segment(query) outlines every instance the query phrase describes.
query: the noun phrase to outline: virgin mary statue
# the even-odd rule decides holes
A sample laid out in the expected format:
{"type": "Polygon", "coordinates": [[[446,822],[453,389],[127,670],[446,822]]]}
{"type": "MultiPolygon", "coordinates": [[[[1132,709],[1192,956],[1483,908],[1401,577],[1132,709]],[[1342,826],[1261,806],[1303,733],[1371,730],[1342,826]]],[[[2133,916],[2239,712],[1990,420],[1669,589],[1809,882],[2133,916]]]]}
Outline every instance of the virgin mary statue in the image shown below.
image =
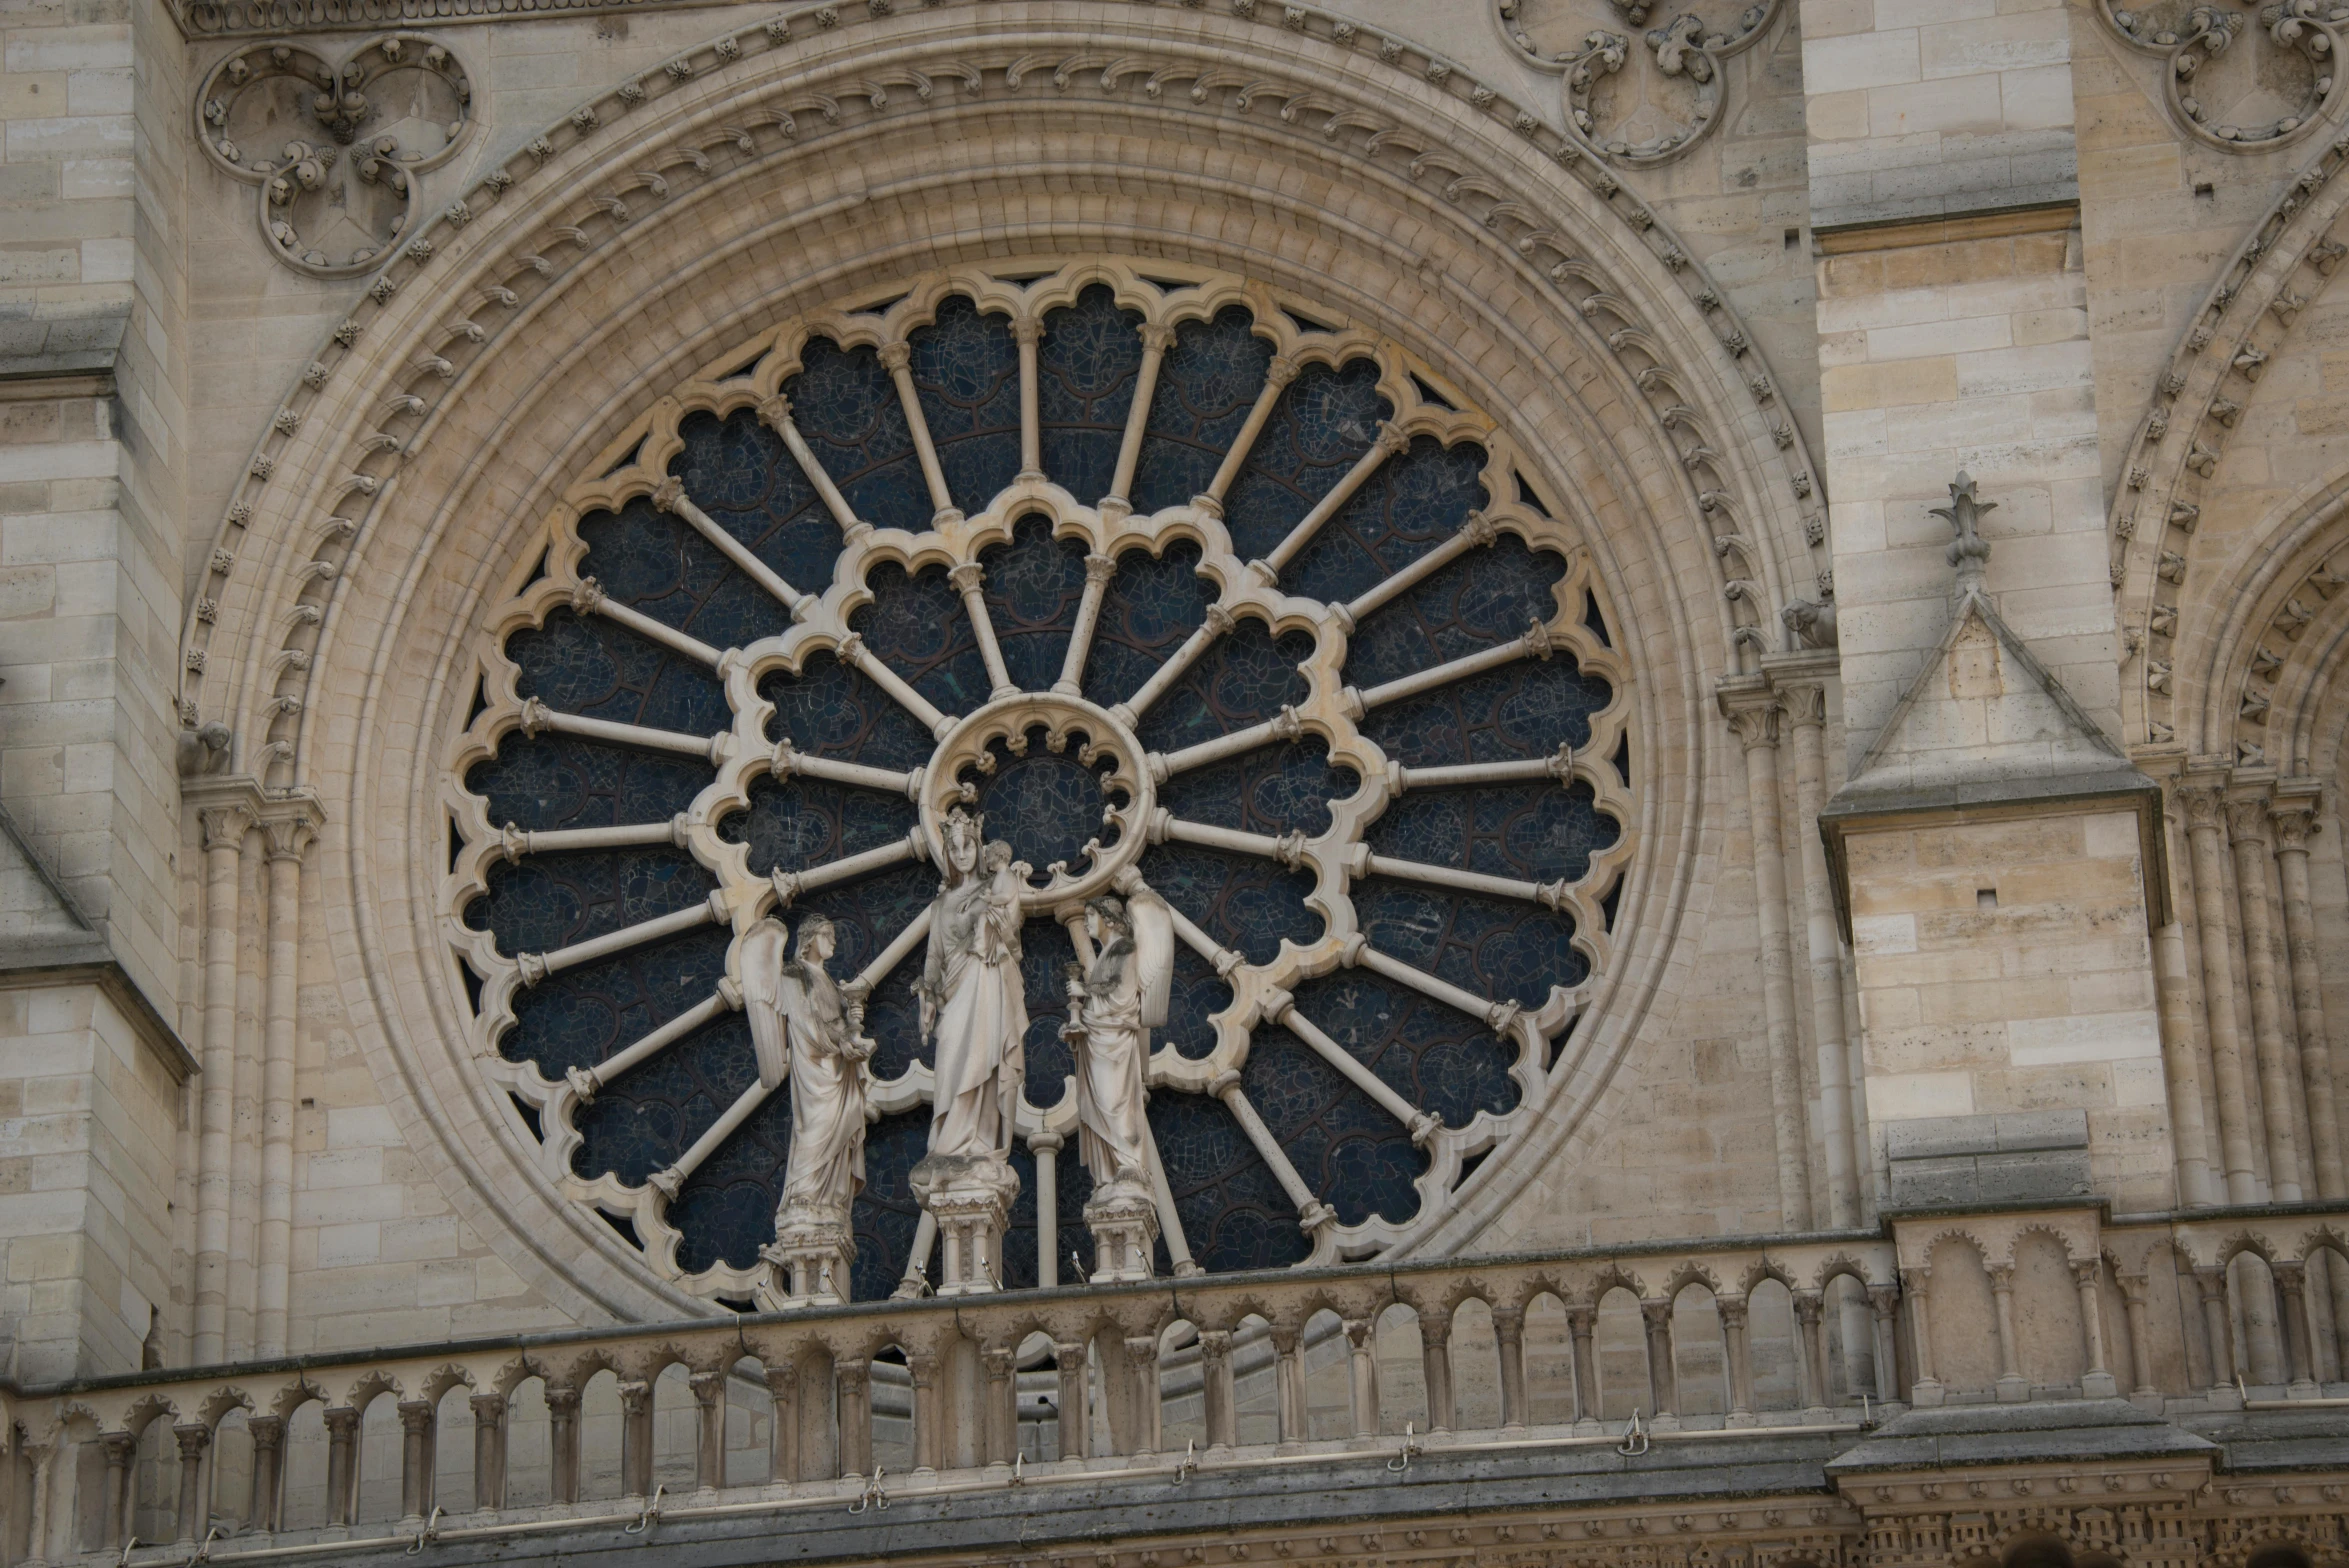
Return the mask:
{"type": "Polygon", "coordinates": [[[925,1039],[935,1039],[933,1117],[925,1163],[943,1178],[956,1166],[1000,1164],[1009,1153],[1015,1112],[1024,1080],[1024,1037],[1028,1023],[1020,964],[1021,891],[1027,868],[1013,861],[1006,844],[982,844],[980,822],[958,808],[947,816],[943,828],[945,857],[943,886],[932,908],[924,973],[919,989],[920,1017],[925,1039]]]}

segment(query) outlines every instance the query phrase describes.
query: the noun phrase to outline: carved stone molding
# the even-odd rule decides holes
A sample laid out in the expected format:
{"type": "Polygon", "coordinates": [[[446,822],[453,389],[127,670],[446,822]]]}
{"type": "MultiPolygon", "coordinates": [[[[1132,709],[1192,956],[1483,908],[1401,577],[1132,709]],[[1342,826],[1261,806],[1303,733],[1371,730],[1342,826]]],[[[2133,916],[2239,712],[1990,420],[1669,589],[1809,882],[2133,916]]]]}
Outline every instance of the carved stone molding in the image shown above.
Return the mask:
{"type": "Polygon", "coordinates": [[[2219,4],[2164,0],[2132,9],[2097,0],[2097,11],[2108,30],[2133,50],[2159,60],[2163,95],[2179,128],[2204,145],[2237,152],[2266,151],[2293,142],[2330,118],[2339,101],[2342,23],[2349,22],[2349,7],[2336,0],[2276,0],[2255,6],[2242,0],[2219,4]]]}
{"type": "Polygon", "coordinates": [[[1777,18],[1784,0],[1716,0],[1669,12],[1654,0],[1586,0],[1561,6],[1528,5],[1525,0],[1490,0],[1493,17],[1513,51],[1535,69],[1562,75],[1565,113],[1573,129],[1611,160],[1629,167],[1656,166],[1680,159],[1711,134],[1726,115],[1724,62],[1758,43],[1777,18]],[[1629,27],[1629,33],[1612,31],[1609,25],[1629,27]]]}

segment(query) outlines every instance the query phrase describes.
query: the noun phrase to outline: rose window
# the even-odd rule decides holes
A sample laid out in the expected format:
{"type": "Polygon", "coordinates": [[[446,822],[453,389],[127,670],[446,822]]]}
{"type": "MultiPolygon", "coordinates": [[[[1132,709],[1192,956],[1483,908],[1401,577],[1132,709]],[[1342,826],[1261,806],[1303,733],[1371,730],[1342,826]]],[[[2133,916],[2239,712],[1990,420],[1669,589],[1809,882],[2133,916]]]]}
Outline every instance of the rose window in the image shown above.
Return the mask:
{"type": "Polygon", "coordinates": [[[827,915],[839,937],[830,965],[876,1043],[852,1293],[886,1297],[910,1263],[932,1083],[914,997],[948,809],[970,810],[1027,865],[1021,967],[1030,1019],[1003,1284],[1035,1285],[1047,1244],[1063,1281],[1090,1267],[1062,975],[1084,898],[1145,884],[1173,910],[1178,946],[1170,1011],[1147,1068],[1161,1273],[1274,1267],[1369,1256],[1417,1236],[1540,1109],[1594,973],[1606,963],[1636,780],[1625,665],[1574,524],[1499,427],[1399,347],[1256,284],[1173,265],[1092,262],[1007,276],[957,270],[790,322],[673,389],[572,487],[483,645],[481,684],[451,758],[452,869],[443,903],[483,1062],[542,1151],[543,1172],[686,1289],[734,1305],[777,1299],[766,1246],[791,1137],[789,1093],[761,1092],[740,988],[739,937],[761,919],[827,915]],[[1057,1225],[1039,1235],[1039,1166],[1054,1184],[1057,1225]]]}

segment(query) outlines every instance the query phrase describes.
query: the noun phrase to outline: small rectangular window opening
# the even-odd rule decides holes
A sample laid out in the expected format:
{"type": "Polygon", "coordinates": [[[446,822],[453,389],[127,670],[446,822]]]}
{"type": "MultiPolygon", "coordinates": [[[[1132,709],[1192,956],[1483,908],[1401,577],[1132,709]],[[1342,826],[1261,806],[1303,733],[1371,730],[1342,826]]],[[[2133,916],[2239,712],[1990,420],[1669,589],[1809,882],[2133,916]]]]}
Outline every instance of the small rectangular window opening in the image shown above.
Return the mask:
{"type": "Polygon", "coordinates": [[[1791,251],[1798,247],[1800,242],[1800,228],[1791,228],[1784,229],[1784,236],[1783,240],[1784,248],[1791,251]]]}
{"type": "Polygon", "coordinates": [[[1992,910],[1998,908],[1998,895],[1995,888],[1983,888],[1976,891],[1977,907],[1983,910],[1992,910]]]}

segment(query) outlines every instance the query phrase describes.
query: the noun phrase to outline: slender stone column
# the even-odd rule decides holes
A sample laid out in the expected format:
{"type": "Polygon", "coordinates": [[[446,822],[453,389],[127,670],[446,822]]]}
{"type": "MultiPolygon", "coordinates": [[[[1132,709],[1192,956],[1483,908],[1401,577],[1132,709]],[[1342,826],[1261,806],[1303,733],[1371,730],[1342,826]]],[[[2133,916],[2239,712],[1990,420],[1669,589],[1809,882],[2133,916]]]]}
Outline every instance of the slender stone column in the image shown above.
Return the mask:
{"type": "Polygon", "coordinates": [[[236,1020],[230,1128],[229,1207],[224,1355],[230,1362],[247,1360],[254,1354],[257,1312],[257,1268],[262,1116],[264,943],[262,930],[267,883],[264,859],[266,832],[251,832],[240,845],[238,903],[241,912],[237,940],[236,1020]]]}
{"type": "Polygon", "coordinates": [[[1811,1223],[1807,1138],[1803,1117],[1803,1091],[1791,969],[1778,772],[1779,709],[1777,696],[1757,677],[1725,678],[1718,694],[1721,709],[1744,748],[1767,1042],[1782,1222],[1789,1230],[1807,1229],[1811,1223]]]}
{"type": "Polygon", "coordinates": [[[2022,1402],[2029,1397],[2029,1383],[2019,1364],[2018,1345],[2013,1316],[2013,1265],[1992,1265],[1988,1270],[1994,1301],[1994,1324],[2000,1371],[1996,1391],[1999,1402],[2022,1402]]]}
{"type": "Polygon", "coordinates": [[[1439,1304],[1423,1308],[1418,1318],[1423,1350],[1423,1369],[1426,1392],[1429,1431],[1448,1432],[1454,1424],[1456,1409],[1451,1359],[1449,1353],[1450,1315],[1439,1304]]]}
{"type": "Polygon", "coordinates": [[[934,1473],[943,1464],[943,1413],[939,1387],[940,1359],[933,1351],[908,1350],[907,1365],[912,1394],[914,1434],[914,1459],[916,1474],[934,1473]]]}
{"type": "Polygon", "coordinates": [[[431,1401],[414,1399],[399,1402],[397,1412],[402,1431],[402,1510],[405,1520],[420,1521],[432,1505],[433,1477],[432,1468],[435,1407],[431,1401]]]}
{"type": "Polygon", "coordinates": [[[1343,1328],[1349,1351],[1350,1393],[1354,1436],[1359,1440],[1377,1436],[1379,1416],[1375,1355],[1376,1318],[1344,1319],[1343,1328]]]}
{"type": "Polygon", "coordinates": [[[861,1478],[872,1470],[871,1411],[869,1385],[870,1363],[851,1359],[838,1362],[835,1369],[836,1418],[839,1435],[838,1462],[844,1478],[861,1478]]]}
{"type": "Polygon", "coordinates": [[[2294,780],[2280,788],[2270,812],[2289,963],[2299,1074],[2305,1091],[2311,1142],[2310,1151],[2317,1196],[2329,1202],[2349,1196],[2349,1171],[2344,1170],[2342,1140],[2322,997],[2322,973],[2310,880],[2308,839],[2316,829],[2317,794],[2294,780]]]}
{"type": "Polygon", "coordinates": [[[2147,1276],[2116,1275],[2123,1297],[2132,1366],[2132,1397],[2159,1397],[2153,1370],[2154,1365],[2147,1305],[2147,1276]]]}
{"type": "Polygon", "coordinates": [[[2117,1382],[2107,1366],[2103,1331],[2100,1281],[2101,1261],[2074,1263],[2073,1269],[2083,1323],[2084,1351],[2086,1362],[2082,1386],[2084,1397],[2107,1398],[2117,1395],[2117,1382]]]}
{"type": "Polygon", "coordinates": [[[497,1511],[505,1506],[507,1458],[507,1396],[494,1391],[470,1395],[469,1402],[474,1422],[473,1504],[476,1511],[497,1511]]]}
{"type": "MultiPolygon", "coordinates": [[[[175,1425],[172,1429],[179,1455],[177,1517],[177,1538],[180,1543],[193,1543],[201,1540],[209,1529],[209,1509],[205,1491],[205,1459],[212,1440],[212,1428],[200,1421],[175,1425]]],[[[37,1487],[37,1495],[46,1490],[37,1487]]]]}
{"type": "Polygon", "coordinates": [[[724,1485],[724,1438],[726,1373],[706,1370],[689,1373],[688,1386],[697,1406],[696,1482],[699,1490],[716,1490],[724,1485]]]}
{"type": "Polygon", "coordinates": [[[358,1482],[357,1467],[357,1440],[362,1413],[355,1407],[341,1406],[324,1409],[323,1416],[329,1443],[328,1465],[329,1523],[334,1526],[347,1527],[355,1520],[358,1482]]]}
{"type": "Polygon", "coordinates": [[[1158,1361],[1159,1343],[1156,1335],[1126,1336],[1124,1344],[1130,1368],[1134,1398],[1135,1454],[1142,1456],[1154,1455],[1159,1449],[1161,1437],[1162,1403],[1158,1361]]]}
{"type": "Polygon", "coordinates": [[[2259,795],[2229,799],[2227,812],[2230,843],[2233,849],[2254,1032],[2262,1114],[2266,1130],[2272,1194],[2277,1202],[2299,1202],[2304,1190],[2294,1108],[2297,1095],[2296,1042],[2287,1035],[2284,988],[2277,973],[2267,801],[2263,790],[2259,795]]]}
{"type": "Polygon", "coordinates": [[[1059,1285],[1058,1269],[1057,1156],[1064,1144],[1059,1134],[1040,1132],[1029,1138],[1028,1144],[1035,1163],[1036,1189],[1038,1288],[1053,1289],[1059,1285]]]}
{"type": "Polygon", "coordinates": [[[545,1387],[545,1397],[549,1412],[551,1463],[550,1487],[552,1500],[558,1504],[578,1501],[580,1470],[580,1432],[578,1422],[581,1394],[576,1386],[549,1384],[545,1387]]]}
{"type": "Polygon", "coordinates": [[[1816,825],[1825,801],[1824,733],[1827,703],[1823,679],[1775,676],[1793,734],[1797,808],[1796,826],[1807,942],[1809,992],[1818,1074],[1821,1136],[1824,1144],[1830,1223],[1841,1229],[1859,1224],[1861,1212],[1861,1171],[1866,1167],[1865,1132],[1855,1124],[1845,1023],[1843,962],[1825,853],[1816,825]]]}
{"type": "Polygon", "coordinates": [[[801,1480],[799,1370],[795,1360],[785,1359],[780,1364],[766,1366],[764,1380],[772,1401],[769,1462],[769,1480],[778,1484],[801,1480]]]}
{"type": "Polygon", "coordinates": [[[1653,1416],[1660,1418],[1677,1415],[1677,1374],[1672,1333],[1672,1303],[1670,1299],[1647,1299],[1640,1302],[1646,1335],[1648,1367],[1653,1416]]]}
{"type": "Polygon", "coordinates": [[[1017,1451],[1017,1407],[1015,1346],[995,1343],[981,1348],[980,1356],[985,1392],[980,1434],[983,1440],[982,1463],[991,1466],[1009,1466],[1017,1451]]]}
{"type": "Polygon", "coordinates": [[[1077,1340],[1054,1342],[1058,1387],[1057,1396],[1058,1458],[1064,1460],[1090,1457],[1088,1410],[1089,1398],[1089,1365],[1086,1341],[1077,1340]]]}
{"type": "Polygon", "coordinates": [[[102,1507],[102,1548],[108,1551],[117,1551],[129,1534],[132,1468],[136,1460],[137,1436],[127,1431],[106,1434],[101,1441],[106,1465],[105,1492],[102,1507]]]}
{"type": "Polygon", "coordinates": [[[2311,1315],[2305,1293],[2308,1284],[2305,1266],[2297,1262],[2280,1262],[2270,1266],[2274,1289],[2284,1320],[2285,1375],[2293,1397],[2315,1397],[2317,1360],[2311,1315]]]}
{"type": "Polygon", "coordinates": [[[2196,916],[2200,940],[2207,1027],[2216,1087],[2227,1200],[2231,1204],[2249,1204],[2259,1199],[2248,1120],[2248,1096],[2236,1007],[2234,967],[2225,909],[2226,887],[2220,820],[2225,796],[2218,783],[2190,780],[2179,787],[2177,797],[2185,811],[2192,853],[2196,916]]]}
{"type": "Polygon", "coordinates": [[[248,1429],[253,1449],[253,1466],[246,1526],[250,1531],[272,1532],[278,1528],[281,1514],[282,1443],[285,1424],[283,1418],[273,1414],[261,1414],[248,1417],[248,1429]]]}
{"type": "Polygon", "coordinates": [[[1900,1299],[1899,1287],[1891,1285],[1870,1285],[1867,1290],[1874,1321],[1874,1349],[1876,1396],[1880,1402],[1890,1404],[1898,1399],[1896,1326],[1900,1299]]]}
{"type": "Polygon", "coordinates": [[[1301,1353],[1301,1329],[1300,1325],[1275,1322],[1270,1325],[1270,1336],[1275,1347],[1281,1443],[1285,1446],[1299,1444],[1310,1439],[1309,1409],[1301,1353]]]}
{"type": "Polygon", "coordinates": [[[1827,1408],[1828,1394],[1824,1330],[1824,1301],[1820,1292],[1803,1290],[1793,1296],[1793,1309],[1797,1322],[1802,1354],[1803,1399],[1805,1408],[1815,1410],[1827,1408]]]}
{"type": "Polygon", "coordinates": [[[2228,1304],[2229,1289],[2226,1268],[2222,1265],[2214,1268],[2196,1268],[2195,1278],[2201,1294],[2205,1340],[2214,1396],[2233,1393],[2236,1374],[2231,1317],[2228,1304]]]}
{"type": "Polygon", "coordinates": [[[1523,1307],[1516,1305],[1495,1305],[1491,1312],[1498,1354],[1503,1427],[1521,1430],[1527,1423],[1526,1395],[1523,1350],[1523,1307]]]}
{"type": "Polygon", "coordinates": [[[644,1380],[621,1380],[617,1386],[622,1411],[621,1434],[621,1471],[624,1494],[638,1498],[649,1496],[652,1489],[654,1409],[651,1384],[644,1380]]]}
{"type": "Polygon", "coordinates": [[[1724,1296],[1717,1302],[1723,1333],[1729,1373],[1731,1406],[1728,1417],[1729,1425],[1750,1425],[1755,1423],[1753,1381],[1748,1338],[1748,1302],[1744,1296],[1724,1296]]]}
{"type": "Polygon", "coordinates": [[[1594,1344],[1596,1307],[1592,1305],[1571,1305],[1566,1308],[1575,1395],[1575,1417],[1578,1422],[1598,1422],[1600,1409],[1596,1380],[1594,1344]]]}
{"type": "Polygon", "coordinates": [[[193,1360],[200,1366],[225,1360],[231,1177],[240,847],[253,818],[242,804],[211,807],[200,812],[205,862],[205,964],[194,1317],[193,1360]]]}
{"type": "Polygon", "coordinates": [[[1920,1406],[1942,1404],[1945,1391],[1935,1374],[1929,1307],[1929,1268],[1904,1270],[1905,1298],[1909,1307],[1915,1375],[1911,1386],[1911,1403],[1920,1406]]]}
{"type": "Polygon", "coordinates": [[[262,1136],[257,1257],[255,1354],[262,1359],[286,1354],[290,1282],[290,1252],[299,967],[299,912],[301,869],[306,850],[315,837],[316,825],[306,812],[299,816],[273,818],[263,824],[268,848],[268,920],[267,997],[262,1084],[262,1136]]]}
{"type": "MultiPolygon", "coordinates": [[[[2189,960],[2186,918],[2180,897],[2172,896],[2169,921],[2152,933],[2159,1025],[2180,1203],[2188,1207],[2208,1207],[2220,1201],[2212,1172],[2203,1064],[2205,1048],[2201,1016],[2193,1004],[2192,978],[2197,960],[2189,960]]],[[[2166,781],[2173,809],[2164,815],[2163,831],[2171,845],[2171,866],[2181,875],[2191,852],[2179,833],[2175,778],[2166,781]]]]}
{"type": "Polygon", "coordinates": [[[1235,1388],[1231,1360],[1232,1333],[1227,1330],[1201,1330],[1199,1340],[1203,1379],[1204,1424],[1210,1449],[1229,1449],[1237,1445],[1235,1388]]]}

